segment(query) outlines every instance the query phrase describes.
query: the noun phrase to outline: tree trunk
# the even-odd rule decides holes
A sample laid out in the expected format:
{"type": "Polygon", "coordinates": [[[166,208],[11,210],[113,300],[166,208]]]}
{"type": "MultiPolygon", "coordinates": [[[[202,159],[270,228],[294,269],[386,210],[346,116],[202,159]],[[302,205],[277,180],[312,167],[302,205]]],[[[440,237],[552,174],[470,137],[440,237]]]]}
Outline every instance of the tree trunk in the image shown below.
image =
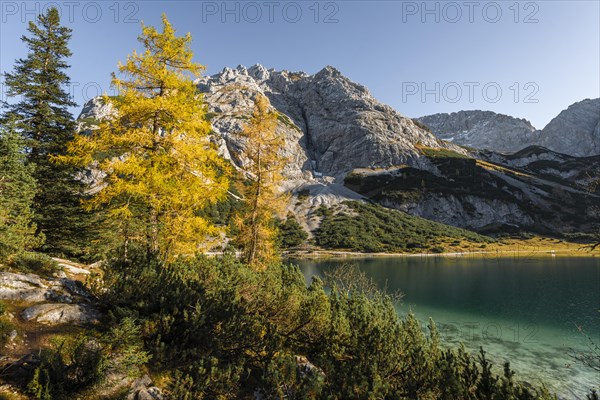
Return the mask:
{"type": "Polygon", "coordinates": [[[257,156],[257,172],[256,191],[254,196],[252,208],[251,223],[251,233],[252,237],[251,239],[250,250],[248,258],[248,263],[252,265],[255,261],[257,256],[258,238],[258,217],[259,199],[261,195],[262,177],[261,154],[260,147],[257,156]]]}

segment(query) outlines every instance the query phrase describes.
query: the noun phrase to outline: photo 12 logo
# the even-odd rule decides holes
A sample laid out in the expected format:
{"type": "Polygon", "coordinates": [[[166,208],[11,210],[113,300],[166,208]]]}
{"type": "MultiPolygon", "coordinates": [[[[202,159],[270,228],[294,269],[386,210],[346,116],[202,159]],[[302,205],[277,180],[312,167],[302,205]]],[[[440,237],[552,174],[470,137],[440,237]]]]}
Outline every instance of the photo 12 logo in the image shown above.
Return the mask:
{"type": "Polygon", "coordinates": [[[509,343],[534,343],[538,341],[538,336],[539,330],[538,326],[532,323],[518,323],[509,325],[492,322],[485,323],[473,322],[448,322],[450,323],[439,324],[438,329],[441,339],[447,342],[475,342],[479,343],[503,341],[509,343]]]}
{"type": "Polygon", "coordinates": [[[425,1],[417,2],[410,1],[408,2],[402,2],[402,22],[441,23],[459,23],[464,22],[473,23],[477,22],[496,23],[506,20],[510,20],[515,23],[523,23],[530,24],[539,22],[538,15],[540,7],[538,3],[529,1],[525,2],[512,2],[508,1],[494,2],[487,2],[467,1],[463,2],[447,1],[425,1]]]}
{"type": "Polygon", "coordinates": [[[432,102],[439,103],[443,102],[450,103],[455,103],[467,101],[471,103],[483,101],[489,103],[496,103],[500,101],[504,95],[510,95],[514,103],[539,103],[539,99],[535,96],[539,93],[539,85],[535,82],[514,82],[510,85],[503,87],[503,85],[497,82],[402,82],[402,102],[405,103],[417,100],[423,103],[432,102]]]}
{"type": "Polygon", "coordinates": [[[303,1],[297,2],[286,2],[268,1],[264,2],[246,1],[201,1],[201,21],[204,23],[212,22],[229,23],[257,23],[262,22],[273,23],[277,22],[296,23],[302,20],[309,20],[316,24],[321,23],[330,24],[339,22],[338,18],[340,10],[339,2],[328,1],[324,2],[307,2],[303,1]]]}
{"type": "Polygon", "coordinates": [[[140,8],[138,2],[132,1],[87,1],[83,2],[77,1],[64,1],[60,2],[54,1],[45,2],[17,1],[1,1],[0,6],[2,23],[6,23],[14,19],[24,23],[35,20],[39,14],[45,14],[50,8],[56,8],[60,15],[61,21],[71,23],[83,21],[89,23],[109,22],[118,23],[138,23],[141,21],[138,17],[140,8]]]}
{"type": "MultiPolygon", "coordinates": [[[[69,84],[64,86],[64,89],[72,101],[76,103],[79,108],[92,99],[106,94],[109,96],[118,96],[119,92],[116,87],[112,86],[113,85],[104,86],[97,82],[83,82],[71,81],[69,84]]],[[[0,101],[11,103],[23,101],[23,96],[9,96],[8,89],[4,82],[0,82],[0,101]]]]}

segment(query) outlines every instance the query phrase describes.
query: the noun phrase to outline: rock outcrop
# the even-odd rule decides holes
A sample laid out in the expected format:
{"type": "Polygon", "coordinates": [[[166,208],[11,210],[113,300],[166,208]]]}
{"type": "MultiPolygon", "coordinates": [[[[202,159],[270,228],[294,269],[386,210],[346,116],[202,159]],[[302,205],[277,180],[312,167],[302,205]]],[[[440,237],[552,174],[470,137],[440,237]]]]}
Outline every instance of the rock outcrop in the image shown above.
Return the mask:
{"type": "Polygon", "coordinates": [[[54,293],[50,287],[38,276],[34,274],[22,274],[6,272],[0,272],[0,300],[4,300],[35,303],[45,301],[53,297],[54,293]]]}
{"type": "Polygon", "coordinates": [[[152,381],[148,375],[144,375],[143,377],[136,380],[132,383],[130,391],[125,400],[161,400],[165,398],[161,390],[157,387],[152,385],[152,381]]]}
{"type": "Polygon", "coordinates": [[[62,324],[84,324],[98,321],[99,314],[95,309],[90,306],[81,304],[71,304],[47,303],[32,306],[26,309],[21,313],[21,317],[26,321],[33,321],[40,323],[51,325],[62,324]]]}
{"type": "MultiPolygon", "coordinates": [[[[600,155],[585,157],[576,157],[556,152],[540,146],[530,146],[520,151],[510,154],[503,154],[487,151],[480,151],[476,153],[477,158],[514,168],[520,169],[538,176],[548,178],[558,178],[584,189],[591,190],[594,188],[594,183],[600,175],[600,155]]],[[[596,192],[600,193],[600,187],[596,186],[596,192]]]]}
{"type": "MultiPolygon", "coordinates": [[[[18,304],[23,309],[20,315],[23,320],[49,325],[64,324],[82,324],[96,322],[100,314],[93,305],[93,297],[81,282],[70,277],[63,271],[59,271],[50,277],[40,277],[39,275],[8,272],[0,272],[0,299],[18,304]]],[[[65,260],[60,260],[59,264],[71,275],[89,275],[90,271],[74,263],[70,263],[65,260]]]]}
{"type": "Polygon", "coordinates": [[[27,303],[40,303],[50,301],[64,303],[73,303],[90,300],[90,296],[80,282],[69,278],[65,276],[48,279],[44,279],[34,274],[26,274],[6,272],[0,272],[0,300],[16,301],[27,303]]]}

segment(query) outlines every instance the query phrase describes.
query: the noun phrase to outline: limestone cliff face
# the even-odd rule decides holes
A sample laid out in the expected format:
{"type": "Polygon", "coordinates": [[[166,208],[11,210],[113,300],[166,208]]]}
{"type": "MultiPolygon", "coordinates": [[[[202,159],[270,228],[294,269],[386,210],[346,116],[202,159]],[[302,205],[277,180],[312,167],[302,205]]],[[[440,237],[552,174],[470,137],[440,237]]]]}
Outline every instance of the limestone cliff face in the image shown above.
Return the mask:
{"type": "Polygon", "coordinates": [[[242,146],[237,134],[250,113],[257,93],[266,95],[275,109],[281,114],[279,129],[286,137],[286,153],[292,160],[285,172],[291,178],[317,178],[329,181],[338,181],[354,168],[381,168],[405,163],[416,164],[420,157],[417,145],[435,148],[447,148],[462,153],[466,152],[457,146],[442,141],[393,109],[375,100],[366,88],[349,80],[333,67],[327,67],[314,75],[271,70],[258,65],[247,69],[241,66],[235,69],[224,69],[221,73],[200,79],[198,83],[208,105],[213,128],[221,139],[232,160],[241,163],[242,146]]]}
{"type": "Polygon", "coordinates": [[[526,120],[488,111],[473,110],[475,111],[461,111],[448,114],[443,113],[426,116],[418,118],[419,121],[431,128],[432,132],[441,139],[450,141],[454,143],[479,149],[485,149],[502,152],[513,152],[523,149],[539,140],[539,135],[534,127],[526,120]]]}
{"type": "Polygon", "coordinates": [[[539,145],[557,152],[579,157],[583,157],[596,155],[600,155],[600,98],[591,100],[587,99],[570,106],[551,121],[540,133],[539,145]]]}
{"type": "Polygon", "coordinates": [[[418,118],[418,120],[429,127],[435,135],[442,139],[451,141],[456,144],[469,146],[479,149],[484,149],[500,152],[516,152],[532,145],[541,146],[556,152],[578,157],[600,155],[600,98],[591,100],[587,99],[573,104],[563,111],[541,130],[536,130],[528,121],[488,111],[461,111],[449,114],[436,114],[418,118]]]}

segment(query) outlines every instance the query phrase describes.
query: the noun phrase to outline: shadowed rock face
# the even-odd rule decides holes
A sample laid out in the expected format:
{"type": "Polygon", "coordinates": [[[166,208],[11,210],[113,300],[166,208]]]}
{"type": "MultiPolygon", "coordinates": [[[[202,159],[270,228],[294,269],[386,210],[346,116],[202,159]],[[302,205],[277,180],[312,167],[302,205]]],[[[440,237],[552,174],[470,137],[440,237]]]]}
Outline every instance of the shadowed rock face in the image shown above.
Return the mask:
{"type": "Polygon", "coordinates": [[[372,168],[385,167],[406,163],[413,164],[420,157],[416,145],[438,148],[447,148],[463,153],[462,149],[454,145],[442,142],[429,132],[419,127],[411,120],[373,98],[366,88],[349,80],[333,67],[326,67],[315,75],[269,70],[259,65],[247,69],[240,66],[234,70],[226,68],[221,73],[200,79],[198,84],[208,104],[213,128],[222,140],[221,147],[238,165],[243,164],[243,142],[237,135],[251,111],[257,94],[265,94],[281,116],[278,128],[286,137],[286,153],[292,160],[285,172],[291,178],[329,177],[337,181],[354,168],[368,167],[372,168]]]}

